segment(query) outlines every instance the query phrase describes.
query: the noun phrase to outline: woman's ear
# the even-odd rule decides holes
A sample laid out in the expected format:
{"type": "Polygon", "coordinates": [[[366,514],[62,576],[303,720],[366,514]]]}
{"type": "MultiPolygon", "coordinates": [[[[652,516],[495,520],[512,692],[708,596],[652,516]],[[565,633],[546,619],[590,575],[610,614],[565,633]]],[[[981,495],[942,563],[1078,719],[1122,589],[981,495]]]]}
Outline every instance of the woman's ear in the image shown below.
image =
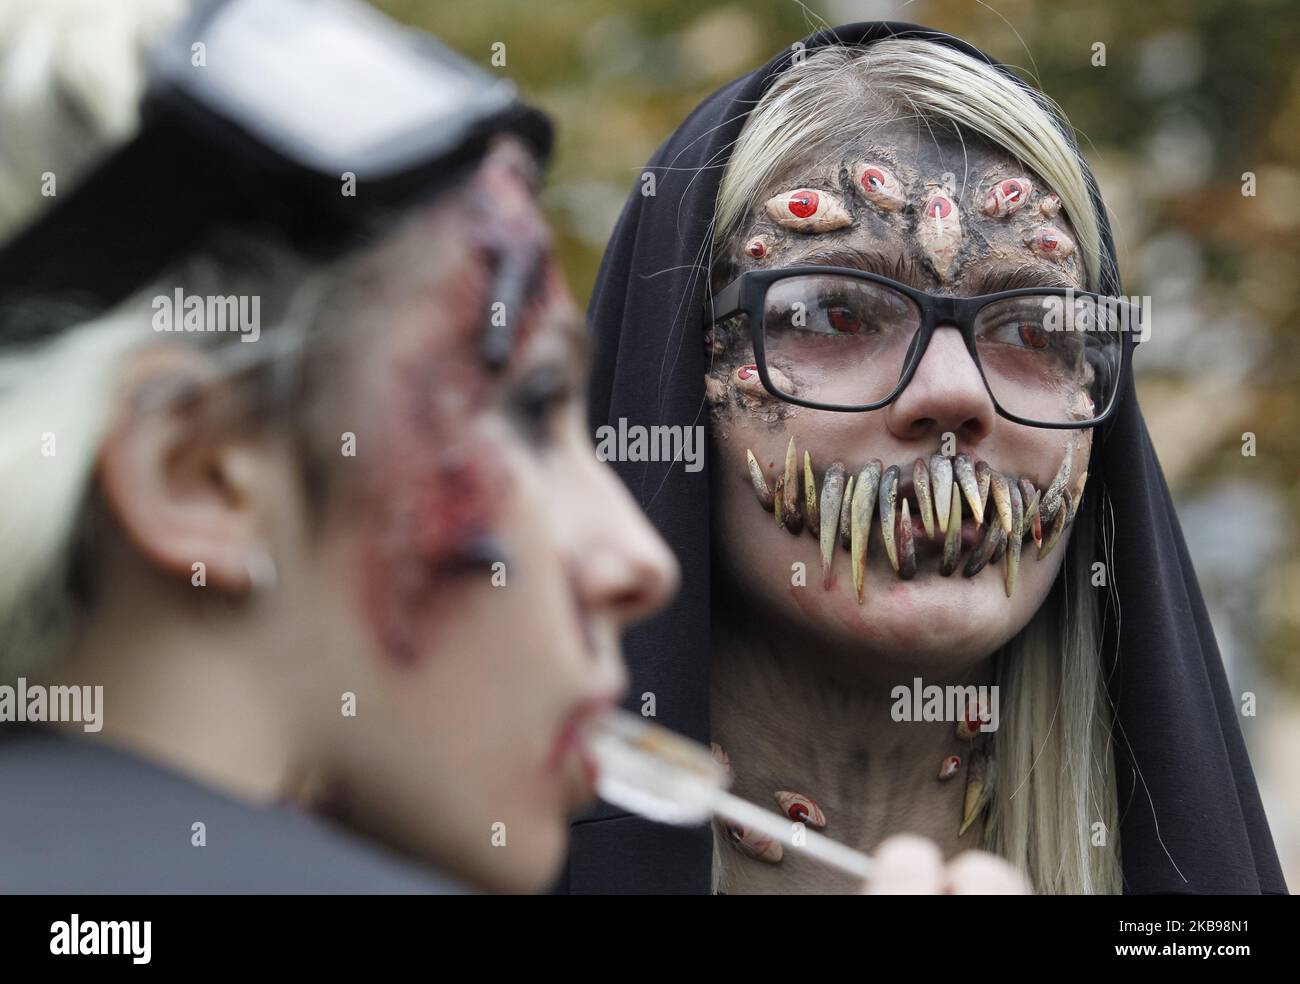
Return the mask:
{"type": "Polygon", "coordinates": [[[167,575],[190,579],[202,563],[207,584],[231,591],[250,591],[269,557],[258,508],[259,469],[273,466],[266,451],[240,433],[230,387],[214,380],[204,355],[181,344],[153,347],[139,357],[128,374],[121,413],[111,428],[100,453],[99,476],[104,501],[128,539],[146,561],[167,575]]]}

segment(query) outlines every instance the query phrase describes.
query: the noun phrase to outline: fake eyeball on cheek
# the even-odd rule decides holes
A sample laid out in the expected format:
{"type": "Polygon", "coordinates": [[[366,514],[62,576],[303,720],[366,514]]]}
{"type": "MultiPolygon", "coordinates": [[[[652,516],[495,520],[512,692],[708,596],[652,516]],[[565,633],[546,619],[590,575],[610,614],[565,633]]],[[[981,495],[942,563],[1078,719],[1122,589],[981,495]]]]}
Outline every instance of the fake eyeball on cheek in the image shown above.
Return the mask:
{"type": "Polygon", "coordinates": [[[892,172],[876,164],[860,163],[854,167],[854,185],[867,201],[885,211],[894,212],[900,211],[906,205],[901,184],[892,172]]]}
{"type": "Polygon", "coordinates": [[[983,208],[985,214],[993,217],[1006,218],[1016,213],[1026,203],[1032,190],[1032,183],[1026,178],[1014,178],[1000,181],[991,188],[987,194],[983,208]]]}
{"type": "MultiPolygon", "coordinates": [[[[741,365],[734,373],[735,386],[742,394],[754,398],[766,400],[778,399],[764,387],[756,365],[741,365]]],[[[768,374],[773,384],[783,393],[794,395],[794,387],[788,377],[778,369],[769,365],[768,374]]]]}
{"type": "Polygon", "coordinates": [[[1023,241],[1035,255],[1059,261],[1067,260],[1076,250],[1073,240],[1053,226],[1048,225],[1037,229],[1026,235],[1023,241]]]}
{"type": "Polygon", "coordinates": [[[809,189],[799,189],[774,196],[765,203],[765,211],[772,220],[785,228],[804,233],[824,233],[852,225],[852,219],[842,201],[836,196],[828,192],[809,189]]]}

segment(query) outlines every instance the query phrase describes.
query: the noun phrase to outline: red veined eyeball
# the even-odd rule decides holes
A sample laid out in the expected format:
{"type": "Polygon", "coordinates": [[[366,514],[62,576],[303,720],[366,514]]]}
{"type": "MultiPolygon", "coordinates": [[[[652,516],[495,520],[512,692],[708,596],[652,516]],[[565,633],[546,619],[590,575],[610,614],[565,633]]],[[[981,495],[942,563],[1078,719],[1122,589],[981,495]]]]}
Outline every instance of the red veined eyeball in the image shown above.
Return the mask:
{"type": "Polygon", "coordinates": [[[1056,250],[1059,245],[1059,240],[1051,231],[1044,231],[1037,236],[1037,241],[1040,247],[1046,250],[1056,250]]]}
{"type": "Polygon", "coordinates": [[[952,206],[950,200],[943,196],[936,196],[927,203],[926,210],[927,216],[934,217],[945,218],[950,214],[952,206]]]}
{"type": "Polygon", "coordinates": [[[1020,182],[1014,179],[1009,179],[1002,182],[1001,189],[1003,195],[1009,203],[1015,202],[1019,202],[1025,193],[1023,187],[1020,182]]]}
{"type": "Polygon", "coordinates": [[[750,240],[746,247],[746,253],[750,256],[756,258],[763,258],[767,253],[767,245],[761,237],[756,237],[750,240]]]}
{"type": "Polygon", "coordinates": [[[737,371],[737,377],[741,380],[747,380],[757,375],[757,365],[746,365],[740,367],[737,371]]]}
{"type": "Polygon", "coordinates": [[[787,206],[790,212],[798,218],[808,218],[816,213],[819,203],[819,196],[817,192],[805,189],[793,193],[788,201],[787,206]]]}
{"type": "Polygon", "coordinates": [[[861,181],[865,190],[874,190],[883,187],[885,180],[883,172],[875,168],[868,168],[861,174],[861,181]]]}

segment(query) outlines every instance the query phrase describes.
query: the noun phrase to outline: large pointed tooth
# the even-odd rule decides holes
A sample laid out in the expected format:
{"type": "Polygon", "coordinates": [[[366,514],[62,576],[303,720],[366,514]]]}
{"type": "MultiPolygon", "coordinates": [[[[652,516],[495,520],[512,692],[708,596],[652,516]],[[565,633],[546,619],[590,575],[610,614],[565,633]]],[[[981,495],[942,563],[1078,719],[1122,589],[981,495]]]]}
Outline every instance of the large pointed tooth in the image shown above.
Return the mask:
{"type": "Polygon", "coordinates": [[[975,821],[987,805],[991,798],[994,766],[986,738],[984,742],[978,742],[968,759],[967,773],[963,809],[963,815],[958,834],[963,835],[975,821]]]}
{"type": "Polygon", "coordinates": [[[975,463],[975,472],[976,486],[980,502],[986,508],[989,501],[989,492],[992,470],[988,464],[981,459],[975,463]]]}
{"type": "Polygon", "coordinates": [[[820,511],[817,486],[813,471],[809,452],[805,449],[804,456],[804,514],[809,531],[814,538],[819,538],[820,530],[820,511]]]}
{"type": "Polygon", "coordinates": [[[1017,579],[1024,532],[1024,505],[1021,491],[1017,482],[1010,483],[1009,492],[1012,517],[1012,527],[1007,540],[1006,555],[1006,562],[1004,570],[1005,590],[1008,598],[1012,597],[1017,579]]]}
{"type": "Polygon", "coordinates": [[[946,531],[940,573],[944,576],[949,576],[956,570],[960,555],[962,518],[961,493],[957,486],[949,482],[949,488],[946,531]]]}
{"type": "Polygon", "coordinates": [[[857,476],[849,475],[843,491],[843,496],[840,509],[839,530],[840,543],[845,550],[851,549],[851,513],[852,497],[857,476]]]}
{"type": "Polygon", "coordinates": [[[1060,504],[1062,494],[1069,486],[1072,470],[1073,442],[1071,441],[1065,448],[1062,460],[1055,476],[1043,494],[1040,503],[1040,513],[1045,521],[1052,521],[1060,504]]]}
{"type": "MultiPolygon", "coordinates": [[[[1031,535],[1037,522],[1040,493],[1028,479],[1021,477],[1017,483],[1021,493],[1023,505],[1023,530],[1025,535],[1031,535]]],[[[1035,536],[1036,542],[1041,541],[1041,533],[1035,536]]]]}
{"type": "Polygon", "coordinates": [[[1079,508],[1081,501],[1088,473],[1085,469],[1080,475],[1074,487],[1070,503],[1069,511],[1067,513],[1065,522],[1067,526],[1072,524],[1079,508]]]}
{"type": "Polygon", "coordinates": [[[884,544],[892,567],[897,572],[899,568],[897,548],[895,540],[895,526],[899,469],[896,465],[890,465],[882,474],[879,490],[879,523],[884,544]]]}
{"type": "MultiPolygon", "coordinates": [[[[989,564],[997,564],[1002,558],[1006,551],[1008,538],[1003,531],[1003,535],[999,538],[989,559],[989,564]]],[[[989,524],[999,530],[1001,530],[1000,524],[989,524]]]]}
{"type": "Polygon", "coordinates": [[[918,512],[924,529],[928,538],[934,538],[934,520],[933,507],[931,495],[929,470],[924,459],[919,457],[915,461],[913,467],[913,485],[918,507],[918,512]]]}
{"type": "Polygon", "coordinates": [[[914,533],[909,508],[909,500],[904,496],[899,516],[897,542],[897,547],[899,555],[899,566],[898,571],[900,578],[906,580],[912,578],[916,572],[916,561],[914,543],[914,533]]]}
{"type": "Polygon", "coordinates": [[[962,453],[957,455],[954,461],[954,476],[965,496],[977,526],[983,522],[984,503],[979,494],[977,482],[974,473],[974,467],[969,455],[962,453]]]}
{"type": "MultiPolygon", "coordinates": [[[[845,484],[845,465],[839,461],[833,461],[824,475],[819,506],[819,515],[826,517],[828,521],[820,525],[819,538],[824,588],[829,589],[831,585],[832,564],[836,542],[839,535],[838,519],[840,516],[845,484]]],[[[811,484],[811,477],[807,475],[805,480],[811,484]]]]}
{"type": "Polygon", "coordinates": [[[937,452],[930,456],[929,467],[933,499],[935,504],[937,525],[940,532],[946,534],[948,527],[949,506],[953,481],[952,462],[945,456],[937,452]]]}
{"type": "Polygon", "coordinates": [[[747,456],[749,476],[758,500],[764,509],[771,511],[774,505],[774,499],[773,494],[767,483],[763,472],[752,451],[747,449],[747,456]]]}
{"type": "Polygon", "coordinates": [[[994,555],[1000,545],[1005,545],[1006,535],[1000,525],[990,523],[985,528],[983,538],[979,545],[969,556],[963,570],[964,577],[973,577],[982,571],[987,564],[991,562],[994,555]]]}
{"type": "Polygon", "coordinates": [[[1071,505],[1072,496],[1068,489],[1062,493],[1062,497],[1050,530],[1038,551],[1037,557],[1040,561],[1049,554],[1056,544],[1065,528],[1067,516],[1071,505]]]}
{"type": "Polygon", "coordinates": [[[780,528],[784,528],[785,522],[785,511],[783,502],[785,478],[782,474],[776,480],[773,493],[774,503],[773,509],[776,525],[780,528]]]}
{"type": "Polygon", "coordinates": [[[797,450],[793,436],[788,445],[785,464],[783,497],[784,513],[784,527],[795,535],[803,529],[803,518],[801,509],[797,450]]]}
{"type": "Polygon", "coordinates": [[[1009,484],[1005,476],[996,471],[991,471],[991,493],[996,510],[1004,532],[1009,535],[1012,529],[1012,512],[1009,491],[1009,484]]]}
{"type": "Polygon", "coordinates": [[[851,564],[854,586],[858,601],[862,602],[864,594],[865,568],[872,517],[874,512],[882,470],[881,462],[873,459],[857,476],[851,507],[851,564]]]}

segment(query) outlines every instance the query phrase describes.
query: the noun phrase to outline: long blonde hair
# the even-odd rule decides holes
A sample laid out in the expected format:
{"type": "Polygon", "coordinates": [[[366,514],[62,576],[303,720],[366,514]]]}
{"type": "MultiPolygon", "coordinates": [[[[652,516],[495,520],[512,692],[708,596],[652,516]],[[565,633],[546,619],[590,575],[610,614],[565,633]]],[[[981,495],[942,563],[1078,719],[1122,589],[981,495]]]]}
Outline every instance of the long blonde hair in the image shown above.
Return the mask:
{"type": "MultiPolygon", "coordinates": [[[[1121,890],[1117,797],[1110,743],[1112,714],[1104,680],[1096,589],[1092,584],[1094,516],[1100,497],[1094,492],[1077,514],[1067,555],[1053,592],[1026,627],[994,656],[1003,721],[995,737],[996,773],[983,846],[1019,866],[1038,893],[1114,893],[1121,890]]],[[[1091,187],[1058,108],[993,68],[947,46],[919,40],[886,39],[866,47],[838,45],[819,50],[783,72],[753,109],[723,173],[714,217],[713,256],[721,257],[761,190],[791,159],[839,146],[846,132],[866,132],[906,113],[982,136],[1024,163],[1056,192],[1077,236],[1089,289],[1098,290],[1112,261],[1102,249],[1099,224],[1091,202],[1091,187]]]]}

